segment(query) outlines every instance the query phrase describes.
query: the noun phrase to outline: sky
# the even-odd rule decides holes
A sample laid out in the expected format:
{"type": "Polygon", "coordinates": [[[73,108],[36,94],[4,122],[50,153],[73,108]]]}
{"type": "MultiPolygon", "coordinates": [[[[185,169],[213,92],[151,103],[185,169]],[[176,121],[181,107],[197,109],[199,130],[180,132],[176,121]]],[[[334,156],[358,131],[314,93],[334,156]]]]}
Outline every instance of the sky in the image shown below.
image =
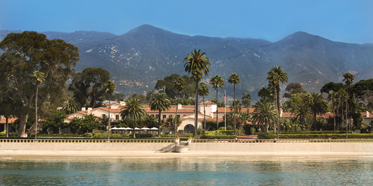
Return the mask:
{"type": "Polygon", "coordinates": [[[297,31],[302,31],[336,41],[352,43],[373,43],[373,0],[91,0],[90,0],[0,0],[0,30],[31,30],[39,32],[47,31],[72,32],[81,30],[90,31],[110,32],[119,35],[123,34],[143,24],[149,24],[173,32],[192,36],[197,35],[216,37],[231,37],[263,39],[274,42],[279,40],[297,31]]]}

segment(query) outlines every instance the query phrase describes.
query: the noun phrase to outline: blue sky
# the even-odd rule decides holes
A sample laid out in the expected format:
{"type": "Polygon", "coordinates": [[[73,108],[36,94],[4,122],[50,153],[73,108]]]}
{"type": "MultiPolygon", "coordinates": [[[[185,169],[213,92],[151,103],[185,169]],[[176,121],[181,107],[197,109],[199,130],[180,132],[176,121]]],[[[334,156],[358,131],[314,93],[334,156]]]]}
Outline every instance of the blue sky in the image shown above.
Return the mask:
{"type": "Polygon", "coordinates": [[[0,0],[0,22],[2,30],[22,30],[71,32],[81,30],[105,31],[119,35],[123,34],[136,27],[144,24],[148,24],[177,33],[189,35],[200,35],[218,37],[258,38],[273,41],[279,40],[286,36],[298,31],[303,31],[337,41],[355,43],[373,43],[373,0],[247,0],[196,0],[136,0],[130,1],[120,0],[0,0]]]}

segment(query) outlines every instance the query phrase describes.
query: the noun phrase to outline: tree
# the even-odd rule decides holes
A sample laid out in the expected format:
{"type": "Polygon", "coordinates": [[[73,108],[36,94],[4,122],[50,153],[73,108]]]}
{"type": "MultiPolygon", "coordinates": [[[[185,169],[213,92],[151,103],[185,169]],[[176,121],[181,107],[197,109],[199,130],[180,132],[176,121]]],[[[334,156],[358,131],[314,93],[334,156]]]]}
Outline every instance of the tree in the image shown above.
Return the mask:
{"type": "Polygon", "coordinates": [[[120,112],[122,118],[131,120],[133,123],[133,138],[136,138],[135,134],[135,130],[136,124],[135,126],[136,121],[143,119],[147,114],[145,110],[141,107],[139,99],[135,99],[129,98],[126,102],[126,106],[123,108],[125,109],[120,112]]]}
{"type": "Polygon", "coordinates": [[[186,72],[187,72],[193,76],[195,81],[195,126],[195,132],[194,137],[196,138],[197,137],[198,119],[198,84],[202,77],[208,74],[209,70],[209,67],[211,64],[209,60],[206,55],[206,53],[200,50],[198,50],[198,51],[195,49],[187,55],[184,60],[185,64],[184,63],[185,71],[186,72]]]}
{"type": "MultiPolygon", "coordinates": [[[[279,67],[275,66],[266,74],[268,74],[267,79],[272,87],[273,87],[275,93],[276,99],[277,118],[278,133],[277,138],[279,138],[280,129],[279,126],[279,121],[280,103],[280,97],[279,95],[281,90],[280,89],[279,83],[282,82],[280,83],[288,82],[288,75],[281,66],[279,67]]],[[[276,130],[275,128],[274,130],[276,130]]]]}
{"type": "Polygon", "coordinates": [[[250,93],[243,93],[242,101],[241,102],[245,109],[246,107],[247,111],[247,114],[249,114],[249,108],[251,104],[251,101],[252,97],[250,93]]]}
{"type": "Polygon", "coordinates": [[[336,134],[336,104],[338,101],[338,96],[336,92],[329,92],[327,100],[328,99],[330,102],[331,100],[333,112],[334,126],[334,134],[336,134]]]}
{"type": "MultiPolygon", "coordinates": [[[[199,95],[199,96],[203,96],[203,104],[205,101],[204,97],[209,95],[209,89],[206,84],[202,82],[201,84],[200,82],[199,95]]],[[[205,119],[206,115],[205,104],[204,105],[204,126],[206,126],[206,117],[205,119]]]]}
{"type": "Polygon", "coordinates": [[[60,39],[48,40],[44,34],[39,34],[36,32],[30,32],[26,31],[21,33],[9,33],[0,43],[0,48],[3,52],[0,58],[0,66],[1,64],[0,74],[8,78],[0,78],[0,84],[7,88],[13,104],[15,106],[13,114],[19,118],[20,124],[18,137],[25,137],[26,124],[27,118],[32,109],[32,101],[35,97],[36,89],[36,82],[31,81],[33,72],[38,71],[45,73],[45,80],[42,87],[40,87],[38,96],[41,103],[48,99],[49,102],[56,103],[60,101],[64,94],[63,90],[66,82],[69,77],[74,74],[73,66],[74,68],[79,58],[78,48],[60,39]]]}
{"type": "Polygon", "coordinates": [[[66,114],[74,113],[80,110],[81,108],[81,107],[80,103],[76,101],[76,98],[72,97],[70,97],[64,104],[62,108],[63,112],[64,110],[66,114]]]}
{"type": "MultiPolygon", "coordinates": [[[[228,81],[230,83],[234,85],[234,100],[236,100],[235,97],[235,85],[239,83],[240,83],[240,78],[236,73],[232,73],[229,78],[228,81]]],[[[236,120],[234,119],[234,131],[234,135],[236,135],[236,120]]],[[[236,114],[236,109],[234,105],[234,118],[237,117],[235,116],[236,114]]],[[[236,101],[232,102],[235,103],[235,102],[236,101]]]]}
{"type": "Polygon", "coordinates": [[[219,108],[218,91],[219,88],[223,88],[224,86],[224,82],[223,78],[219,75],[215,75],[214,77],[210,79],[210,83],[216,91],[216,96],[217,112],[216,117],[217,129],[217,131],[219,127],[218,126],[218,118],[219,114],[218,109],[219,108]]]}
{"type": "Polygon", "coordinates": [[[89,106],[93,108],[97,106],[101,106],[101,104],[97,104],[98,100],[100,103],[103,99],[106,91],[104,85],[108,81],[110,80],[110,74],[106,69],[90,67],[85,69],[81,72],[77,73],[73,78],[72,82],[69,86],[69,90],[74,92],[74,96],[79,102],[81,106],[89,106]]]}
{"type": "Polygon", "coordinates": [[[346,90],[347,97],[346,104],[346,140],[348,137],[348,110],[349,94],[349,89],[351,84],[353,83],[354,79],[355,76],[349,72],[343,74],[344,79],[343,80],[345,83],[347,87],[346,90]]]}
{"type": "Polygon", "coordinates": [[[320,93],[310,93],[312,94],[308,95],[308,105],[312,111],[313,115],[314,123],[314,128],[315,132],[317,130],[316,121],[316,115],[319,114],[324,114],[327,112],[328,108],[328,103],[325,99],[320,93]]]}
{"type": "Polygon", "coordinates": [[[151,105],[151,110],[157,110],[159,111],[158,124],[158,137],[160,137],[160,133],[161,119],[161,112],[170,109],[171,101],[170,101],[165,93],[157,93],[152,101],[150,107],[151,105]]]}
{"type": "Polygon", "coordinates": [[[269,81],[273,81],[276,80],[275,85],[276,94],[277,100],[277,109],[279,113],[280,111],[280,98],[279,94],[281,90],[280,89],[279,83],[281,82],[282,83],[288,82],[288,75],[281,66],[279,67],[275,66],[266,74],[268,74],[267,78],[269,81]]]}
{"type": "MultiPolygon", "coordinates": [[[[177,103],[176,108],[175,119],[177,116],[178,108],[180,96],[180,94],[183,90],[185,86],[186,82],[184,78],[179,77],[175,80],[174,81],[174,87],[179,93],[179,99],[177,99],[177,103]]],[[[175,120],[174,129],[175,130],[174,135],[175,140],[176,138],[176,121],[178,120],[175,120]]]]}
{"type": "Polygon", "coordinates": [[[155,86],[155,89],[159,90],[159,92],[164,93],[166,93],[168,97],[172,99],[176,99],[179,96],[180,92],[174,88],[174,81],[179,78],[185,79],[184,80],[185,84],[184,86],[183,97],[187,97],[188,98],[193,96],[194,94],[194,82],[191,76],[185,75],[182,77],[178,74],[173,74],[169,76],[167,76],[162,80],[158,80],[155,86]]]}
{"type": "MultiPolygon", "coordinates": [[[[110,95],[111,96],[114,92],[116,88],[116,85],[110,80],[108,81],[107,81],[104,85],[106,93],[110,95]]],[[[111,126],[111,122],[110,115],[111,103],[109,98],[108,116],[109,121],[108,126],[108,142],[110,142],[110,138],[111,126]]]]}
{"type": "Polygon", "coordinates": [[[64,111],[60,111],[56,109],[53,109],[52,112],[54,114],[49,115],[46,119],[46,120],[43,124],[43,128],[46,129],[50,129],[54,131],[57,131],[57,129],[60,134],[61,132],[61,128],[65,127],[69,125],[68,123],[64,123],[64,118],[65,120],[66,115],[64,111]]]}
{"type": "MultiPolygon", "coordinates": [[[[172,127],[177,128],[177,125],[178,127],[181,123],[180,117],[173,117],[171,114],[167,119],[165,123],[167,127],[172,127]]],[[[176,132],[176,129],[174,133],[176,134],[177,130],[176,132]]]]}
{"type": "Polygon", "coordinates": [[[256,122],[265,123],[265,134],[268,135],[268,123],[270,120],[274,120],[276,117],[276,110],[274,105],[267,99],[262,99],[259,101],[254,105],[253,122],[256,122]]]}
{"type": "MultiPolygon", "coordinates": [[[[288,107],[288,112],[289,110],[292,114],[294,118],[294,122],[298,121],[298,122],[302,124],[302,130],[303,130],[306,123],[306,119],[310,116],[311,112],[310,108],[308,104],[308,96],[307,94],[303,94],[297,93],[291,95],[291,99],[286,101],[284,104],[285,105],[288,107]]],[[[310,130],[310,126],[308,124],[308,130],[310,130]]]]}
{"type": "Polygon", "coordinates": [[[284,93],[283,97],[286,98],[291,98],[292,93],[293,94],[300,93],[305,93],[303,94],[307,93],[307,91],[303,89],[302,85],[299,83],[291,83],[289,84],[285,87],[286,93],[284,93]]]}
{"type": "Polygon", "coordinates": [[[36,88],[35,101],[35,139],[37,139],[38,120],[37,113],[37,107],[38,109],[37,103],[38,93],[38,89],[41,83],[45,80],[44,73],[37,70],[37,71],[34,72],[33,76],[35,79],[36,88]]]}

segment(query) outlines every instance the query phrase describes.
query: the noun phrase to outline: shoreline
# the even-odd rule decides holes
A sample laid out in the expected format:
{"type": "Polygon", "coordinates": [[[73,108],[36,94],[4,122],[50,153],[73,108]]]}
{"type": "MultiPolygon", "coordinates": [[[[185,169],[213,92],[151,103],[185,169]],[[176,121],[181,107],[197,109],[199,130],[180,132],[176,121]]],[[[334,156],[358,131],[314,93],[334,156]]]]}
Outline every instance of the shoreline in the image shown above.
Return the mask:
{"type": "Polygon", "coordinates": [[[308,152],[288,153],[273,153],[258,152],[254,153],[242,152],[230,152],[232,153],[224,152],[193,152],[177,153],[173,152],[165,153],[154,152],[134,151],[115,151],[117,152],[109,151],[43,151],[21,150],[2,150],[0,153],[0,158],[9,157],[9,156],[14,157],[74,157],[98,157],[96,158],[105,157],[115,157],[122,158],[120,157],[133,158],[170,158],[193,157],[311,157],[348,157],[369,156],[373,157],[373,153],[360,153],[362,152],[355,153],[327,152],[318,152],[312,153],[308,152]]]}

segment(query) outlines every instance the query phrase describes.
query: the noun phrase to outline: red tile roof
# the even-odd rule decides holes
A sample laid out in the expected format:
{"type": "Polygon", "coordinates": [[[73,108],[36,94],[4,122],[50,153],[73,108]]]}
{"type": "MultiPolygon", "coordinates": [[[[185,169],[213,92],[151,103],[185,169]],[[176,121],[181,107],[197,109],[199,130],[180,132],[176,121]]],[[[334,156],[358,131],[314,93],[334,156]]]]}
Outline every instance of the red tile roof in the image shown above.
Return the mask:
{"type": "MultiPolygon", "coordinates": [[[[16,118],[8,118],[8,124],[13,123],[18,119],[16,118]]],[[[0,119],[0,124],[6,124],[6,118],[2,118],[4,119],[0,119]]]]}

